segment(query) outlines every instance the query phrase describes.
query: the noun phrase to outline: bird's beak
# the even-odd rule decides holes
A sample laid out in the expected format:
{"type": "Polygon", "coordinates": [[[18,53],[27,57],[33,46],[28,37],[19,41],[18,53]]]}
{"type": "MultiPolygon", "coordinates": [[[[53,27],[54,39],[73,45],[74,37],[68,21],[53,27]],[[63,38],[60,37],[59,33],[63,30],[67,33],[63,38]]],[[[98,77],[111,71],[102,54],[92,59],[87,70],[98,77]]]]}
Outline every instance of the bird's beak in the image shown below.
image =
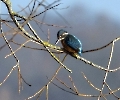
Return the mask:
{"type": "Polygon", "coordinates": [[[55,43],[55,46],[60,40],[59,38],[55,43]]]}

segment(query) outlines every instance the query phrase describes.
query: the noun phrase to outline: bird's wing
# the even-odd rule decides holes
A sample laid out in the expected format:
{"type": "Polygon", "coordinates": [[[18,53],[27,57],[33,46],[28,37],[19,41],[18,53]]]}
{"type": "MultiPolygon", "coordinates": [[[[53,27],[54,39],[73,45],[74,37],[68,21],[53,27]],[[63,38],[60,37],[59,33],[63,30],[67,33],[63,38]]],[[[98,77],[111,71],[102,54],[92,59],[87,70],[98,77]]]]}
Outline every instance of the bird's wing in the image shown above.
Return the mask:
{"type": "Polygon", "coordinates": [[[73,35],[68,35],[67,37],[66,35],[65,42],[66,44],[73,49],[77,51],[81,51],[82,49],[82,45],[80,40],[73,35]]]}

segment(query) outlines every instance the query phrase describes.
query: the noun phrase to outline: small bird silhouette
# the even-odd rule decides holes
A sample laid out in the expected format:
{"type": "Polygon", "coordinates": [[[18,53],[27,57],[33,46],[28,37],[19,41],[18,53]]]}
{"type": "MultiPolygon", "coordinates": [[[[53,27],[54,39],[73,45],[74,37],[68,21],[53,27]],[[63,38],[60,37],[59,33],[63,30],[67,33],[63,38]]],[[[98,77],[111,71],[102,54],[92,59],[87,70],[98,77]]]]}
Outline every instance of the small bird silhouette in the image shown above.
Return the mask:
{"type": "Polygon", "coordinates": [[[57,36],[58,39],[55,44],[57,44],[60,40],[62,44],[64,49],[68,52],[69,52],[69,54],[73,55],[75,53],[79,54],[81,57],[82,49],[82,44],[80,40],[76,37],[74,35],[70,34],[66,31],[62,29],[58,31],[57,36]]]}

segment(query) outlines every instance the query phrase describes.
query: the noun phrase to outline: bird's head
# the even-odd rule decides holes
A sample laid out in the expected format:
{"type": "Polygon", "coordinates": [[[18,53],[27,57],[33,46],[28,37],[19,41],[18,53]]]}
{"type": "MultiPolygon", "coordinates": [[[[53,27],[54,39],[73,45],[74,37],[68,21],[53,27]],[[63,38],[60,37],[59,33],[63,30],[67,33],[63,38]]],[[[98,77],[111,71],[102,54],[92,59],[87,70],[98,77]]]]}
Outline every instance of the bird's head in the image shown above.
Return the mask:
{"type": "Polygon", "coordinates": [[[64,39],[68,34],[68,32],[62,29],[60,30],[59,30],[57,34],[57,38],[58,38],[55,44],[56,44],[60,41],[64,39]]]}

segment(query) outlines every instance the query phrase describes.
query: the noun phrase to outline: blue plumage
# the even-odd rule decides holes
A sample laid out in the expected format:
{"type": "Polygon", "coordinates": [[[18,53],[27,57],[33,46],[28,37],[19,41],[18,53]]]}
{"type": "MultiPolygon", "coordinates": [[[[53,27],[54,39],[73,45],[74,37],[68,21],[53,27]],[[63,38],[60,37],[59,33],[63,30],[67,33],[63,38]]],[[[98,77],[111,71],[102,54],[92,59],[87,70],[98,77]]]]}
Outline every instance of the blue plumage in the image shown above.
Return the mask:
{"type": "Polygon", "coordinates": [[[67,33],[67,31],[66,31],[62,29],[58,31],[57,36],[58,40],[56,41],[56,45],[60,40],[62,44],[64,48],[64,49],[70,53],[76,53],[80,55],[81,57],[82,48],[82,44],[80,40],[78,38],[71,34],[67,33]]]}

